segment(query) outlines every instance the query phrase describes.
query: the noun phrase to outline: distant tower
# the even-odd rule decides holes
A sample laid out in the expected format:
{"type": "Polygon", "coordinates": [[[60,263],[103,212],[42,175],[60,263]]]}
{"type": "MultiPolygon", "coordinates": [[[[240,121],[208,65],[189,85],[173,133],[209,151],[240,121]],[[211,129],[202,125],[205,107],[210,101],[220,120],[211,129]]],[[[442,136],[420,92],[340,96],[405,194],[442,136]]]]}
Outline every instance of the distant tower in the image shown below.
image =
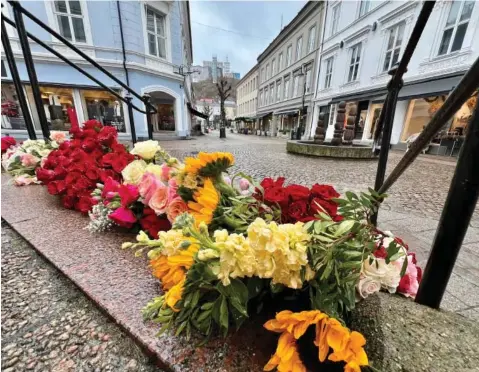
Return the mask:
{"type": "Polygon", "coordinates": [[[212,78],[214,83],[216,83],[218,79],[218,66],[217,55],[213,55],[212,58],[212,78]]]}
{"type": "Polygon", "coordinates": [[[230,72],[230,63],[228,59],[228,57],[226,54],[226,58],[224,63],[223,64],[223,73],[229,74],[230,72]]]}

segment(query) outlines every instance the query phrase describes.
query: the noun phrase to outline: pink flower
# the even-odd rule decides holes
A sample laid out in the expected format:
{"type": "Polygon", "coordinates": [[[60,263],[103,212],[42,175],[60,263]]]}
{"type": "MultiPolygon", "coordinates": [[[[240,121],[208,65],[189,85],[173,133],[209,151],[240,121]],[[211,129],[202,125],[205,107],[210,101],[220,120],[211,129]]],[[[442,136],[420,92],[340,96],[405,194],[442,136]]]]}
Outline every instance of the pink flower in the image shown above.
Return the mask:
{"type": "Polygon", "coordinates": [[[143,204],[148,205],[151,198],[158,187],[160,187],[161,182],[154,174],[147,172],[142,177],[138,185],[138,189],[140,196],[144,199],[143,204]]]}
{"type": "Polygon", "coordinates": [[[158,186],[152,195],[150,199],[148,204],[150,208],[154,210],[157,215],[165,214],[167,209],[168,204],[169,188],[160,182],[158,186]]]}
{"type": "Polygon", "coordinates": [[[22,154],[21,159],[22,165],[26,167],[33,166],[34,166],[38,163],[39,159],[33,155],[28,153],[23,155],[22,154]]]}
{"type": "Polygon", "coordinates": [[[246,179],[245,178],[241,178],[239,182],[239,186],[242,192],[248,190],[250,186],[250,182],[246,179]]]}
{"type": "Polygon", "coordinates": [[[171,201],[177,197],[178,196],[177,193],[178,185],[175,179],[173,178],[168,181],[168,200],[171,201]]]}
{"type": "Polygon", "coordinates": [[[164,163],[161,167],[162,172],[161,179],[164,182],[168,182],[170,178],[170,170],[172,169],[165,164],[164,163]]]}
{"type": "Polygon", "coordinates": [[[186,203],[179,197],[177,197],[170,201],[170,202],[167,209],[167,217],[171,224],[172,223],[173,223],[177,216],[183,213],[188,211],[188,207],[186,203]]]}
{"type": "Polygon", "coordinates": [[[114,197],[118,191],[119,186],[120,188],[120,183],[115,180],[111,177],[108,177],[105,181],[101,196],[104,198],[106,198],[110,199],[114,197]]]}
{"type": "Polygon", "coordinates": [[[30,185],[28,184],[34,183],[35,179],[32,177],[28,175],[20,175],[14,179],[15,185],[17,186],[30,185]]]}
{"type": "Polygon", "coordinates": [[[58,143],[59,144],[63,143],[67,138],[65,132],[57,131],[52,131],[50,135],[51,140],[52,140],[58,143]]]}
{"type": "Polygon", "coordinates": [[[118,192],[120,197],[122,207],[126,207],[137,201],[139,197],[139,194],[137,186],[128,184],[124,184],[119,187],[118,192]]]}
{"type": "Polygon", "coordinates": [[[398,287],[397,288],[397,292],[401,293],[407,297],[415,298],[419,285],[420,279],[421,281],[422,272],[420,267],[416,266],[416,262],[414,254],[409,254],[407,257],[408,263],[407,268],[405,274],[401,279],[398,287]]]}
{"type": "Polygon", "coordinates": [[[229,185],[231,185],[231,178],[228,176],[224,175],[223,178],[224,182],[229,185]]]}
{"type": "Polygon", "coordinates": [[[123,227],[130,228],[133,226],[133,225],[137,220],[133,212],[129,209],[124,207],[120,207],[110,214],[108,217],[118,225],[123,227]]]}

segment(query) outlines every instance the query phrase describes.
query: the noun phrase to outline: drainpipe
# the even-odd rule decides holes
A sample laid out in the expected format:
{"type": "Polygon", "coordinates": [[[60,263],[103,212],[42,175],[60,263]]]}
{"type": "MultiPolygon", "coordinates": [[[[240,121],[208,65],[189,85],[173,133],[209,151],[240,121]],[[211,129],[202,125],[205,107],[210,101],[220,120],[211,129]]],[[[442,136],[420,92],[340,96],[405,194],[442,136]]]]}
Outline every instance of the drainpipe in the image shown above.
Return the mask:
{"type": "Polygon", "coordinates": [[[123,30],[122,25],[122,20],[120,6],[120,2],[121,1],[117,0],[117,8],[119,20],[119,24],[120,30],[122,49],[123,59],[123,66],[125,73],[126,79],[126,83],[129,87],[130,86],[128,69],[127,70],[126,61],[126,54],[125,47],[123,30]]]}

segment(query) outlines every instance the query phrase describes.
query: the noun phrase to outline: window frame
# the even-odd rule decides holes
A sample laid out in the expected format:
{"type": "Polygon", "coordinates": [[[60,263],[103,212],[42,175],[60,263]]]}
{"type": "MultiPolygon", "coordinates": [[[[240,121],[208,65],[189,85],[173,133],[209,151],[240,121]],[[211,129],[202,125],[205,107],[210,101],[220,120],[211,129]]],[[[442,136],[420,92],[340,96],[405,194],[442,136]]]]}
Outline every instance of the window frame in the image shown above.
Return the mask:
{"type": "MultiPolygon", "coordinates": [[[[61,35],[63,36],[61,30],[58,20],[58,15],[68,16],[70,31],[73,31],[73,23],[72,25],[71,17],[78,18],[82,18],[85,37],[86,41],[76,41],[76,36],[75,38],[74,32],[71,33],[75,40],[69,40],[73,43],[79,45],[93,45],[92,40],[91,27],[89,17],[87,1],[83,0],[78,0],[81,10],[82,15],[81,16],[68,13],[61,13],[56,11],[55,5],[54,1],[45,1],[45,7],[47,14],[48,22],[51,27],[61,35]]],[[[52,34],[51,37],[52,41],[58,41],[52,34]]],[[[70,5],[68,2],[68,9],[70,9],[70,5]]]]}
{"type": "Polygon", "coordinates": [[[144,42],[145,57],[156,59],[162,61],[172,62],[172,50],[170,28],[170,14],[168,5],[157,2],[153,3],[149,3],[145,1],[141,1],[142,23],[144,42]],[[166,50],[166,58],[158,57],[157,55],[153,55],[149,53],[148,37],[147,24],[147,8],[152,9],[154,13],[159,13],[165,17],[165,32],[166,44],[165,42],[166,50]]]}
{"type": "Polygon", "coordinates": [[[272,71],[271,76],[273,77],[276,73],[276,60],[277,59],[273,58],[271,64],[271,73],[272,71]]]}
{"type": "Polygon", "coordinates": [[[307,54],[311,53],[315,48],[316,40],[316,24],[313,25],[313,26],[309,28],[308,41],[307,54]],[[314,29],[314,35],[312,32],[314,29]],[[312,35],[314,36],[312,39],[312,35]]]}
{"type": "Polygon", "coordinates": [[[341,6],[341,2],[339,2],[339,3],[333,6],[331,12],[332,10],[332,17],[330,31],[330,37],[338,32],[339,21],[340,17],[341,6]],[[337,18],[335,18],[335,15],[337,15],[337,18]],[[335,13],[337,10],[337,14],[335,13]]]}
{"type": "Polygon", "coordinates": [[[278,62],[278,71],[279,73],[282,69],[283,59],[283,52],[281,52],[279,53],[278,62]]]}
{"type": "Polygon", "coordinates": [[[305,66],[305,72],[304,77],[305,81],[304,85],[305,89],[305,94],[309,94],[313,91],[312,82],[312,72],[313,74],[312,64],[307,64],[309,65],[305,66]]]}
{"type": "Polygon", "coordinates": [[[295,61],[297,61],[301,59],[302,57],[302,49],[303,41],[303,37],[302,35],[298,37],[296,42],[296,46],[295,61]]]}
{"type": "Polygon", "coordinates": [[[460,51],[463,47],[465,37],[474,11],[474,7],[476,4],[473,0],[473,6],[470,17],[468,19],[461,21],[461,15],[464,9],[465,3],[470,1],[465,0],[461,0],[460,4],[454,24],[450,26],[447,26],[447,22],[450,13],[454,4],[455,3],[460,2],[456,0],[449,3],[449,7],[447,12],[445,16],[444,24],[442,28],[437,49],[437,56],[446,56],[452,53],[460,51]],[[463,39],[462,39],[460,48],[452,51],[452,49],[459,26],[463,25],[466,24],[466,28],[463,39]],[[446,31],[450,30],[452,28],[452,33],[445,53],[440,53],[443,39],[446,31]]]}
{"type": "Polygon", "coordinates": [[[281,80],[277,80],[276,83],[276,102],[280,102],[281,100],[281,95],[282,97],[281,90],[282,82],[281,80]]]}
{"type": "Polygon", "coordinates": [[[290,83],[291,79],[290,75],[288,75],[283,78],[284,83],[283,94],[283,100],[288,100],[289,98],[290,83]]]}
{"type": "Polygon", "coordinates": [[[358,3],[358,18],[359,18],[367,14],[371,9],[371,1],[369,0],[360,0],[358,3]],[[363,9],[363,4],[365,4],[365,5],[363,9]]]}
{"type": "Polygon", "coordinates": [[[276,97],[275,90],[275,83],[271,83],[273,84],[270,84],[270,93],[269,102],[270,104],[274,104],[275,102],[275,95],[276,97]]]}
{"type": "Polygon", "coordinates": [[[406,24],[405,20],[397,23],[393,27],[388,28],[386,38],[385,52],[383,57],[382,62],[381,72],[384,73],[388,72],[392,68],[393,64],[393,59],[394,53],[399,47],[399,51],[397,63],[400,61],[404,43],[405,42],[406,24]],[[399,34],[399,29],[403,26],[402,39],[401,44],[397,47],[397,41],[399,34]],[[394,32],[394,37],[392,49],[388,49],[389,40],[390,38],[391,32],[394,32]],[[391,57],[389,61],[388,68],[384,69],[387,56],[388,53],[391,53],[391,57]]]}
{"type": "Polygon", "coordinates": [[[291,66],[292,62],[292,44],[289,44],[286,50],[286,68],[290,66],[291,66]]]}
{"type": "Polygon", "coordinates": [[[334,60],[334,56],[331,56],[325,60],[325,74],[324,85],[324,89],[327,89],[331,87],[332,78],[333,72],[334,60]]]}
{"type": "Polygon", "coordinates": [[[350,49],[348,58],[349,58],[347,73],[347,83],[351,83],[359,80],[362,56],[361,56],[363,48],[362,47],[362,42],[360,42],[355,44],[348,49],[350,49]],[[353,67],[353,73],[351,76],[351,80],[349,79],[349,75],[351,67],[353,67]],[[351,60],[355,51],[356,50],[354,61],[351,64],[351,60]],[[356,68],[356,76],[354,79],[354,68],[356,68]],[[359,56],[359,60],[357,60],[358,58],[359,56]]]}
{"type": "Polygon", "coordinates": [[[293,94],[292,92],[293,97],[291,98],[295,98],[299,96],[300,94],[300,73],[298,72],[294,74],[293,79],[293,94]]]}
{"type": "Polygon", "coordinates": [[[269,80],[270,78],[270,74],[269,63],[267,63],[266,66],[266,77],[265,81],[269,80]]]}

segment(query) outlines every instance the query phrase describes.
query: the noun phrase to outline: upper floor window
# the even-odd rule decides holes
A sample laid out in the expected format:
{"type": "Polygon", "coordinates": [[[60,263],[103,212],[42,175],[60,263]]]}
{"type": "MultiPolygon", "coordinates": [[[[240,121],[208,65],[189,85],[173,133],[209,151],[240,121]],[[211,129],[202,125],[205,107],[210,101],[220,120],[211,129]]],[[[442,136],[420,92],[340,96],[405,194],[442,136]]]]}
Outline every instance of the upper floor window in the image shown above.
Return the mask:
{"type": "Polygon", "coordinates": [[[309,30],[308,43],[308,52],[309,54],[312,50],[313,51],[315,45],[316,31],[316,26],[314,26],[309,30]]]}
{"type": "Polygon", "coordinates": [[[277,89],[276,102],[279,102],[281,99],[281,81],[278,81],[277,84],[276,91],[277,89]]]}
{"type": "Polygon", "coordinates": [[[270,102],[268,103],[273,104],[274,102],[275,95],[274,92],[274,85],[273,83],[270,87],[270,102]]]}
{"type": "Polygon", "coordinates": [[[283,91],[284,100],[288,99],[289,98],[290,80],[289,76],[284,79],[284,93],[283,91]]]}
{"type": "Polygon", "coordinates": [[[365,14],[369,11],[370,7],[370,0],[362,0],[360,1],[359,12],[359,17],[363,16],[365,14]]]}
{"type": "Polygon", "coordinates": [[[263,103],[264,97],[262,89],[260,92],[260,100],[259,102],[260,106],[263,106],[263,103]]]}
{"type": "Polygon", "coordinates": [[[357,80],[358,76],[360,60],[361,52],[361,43],[354,45],[350,50],[350,62],[348,76],[348,82],[354,81],[357,80]]]}
{"type": "Polygon", "coordinates": [[[404,34],[405,24],[403,21],[389,30],[387,49],[383,66],[383,71],[388,71],[398,62],[399,58],[404,34]]]}
{"type": "Polygon", "coordinates": [[[166,29],[165,25],[166,21],[165,16],[162,14],[152,10],[152,9],[148,7],[146,8],[147,24],[147,34],[149,50],[149,55],[154,55],[161,58],[166,58],[166,29]]]}
{"type": "Polygon", "coordinates": [[[272,68],[271,66],[272,72],[272,76],[274,76],[276,72],[276,61],[274,58],[272,61],[272,68]]]}
{"type": "Polygon", "coordinates": [[[268,93],[268,89],[267,86],[264,90],[264,105],[268,105],[269,104],[268,99],[269,98],[268,93]]]}
{"type": "Polygon", "coordinates": [[[301,58],[302,50],[302,43],[303,39],[302,36],[298,38],[296,46],[296,61],[300,59],[301,58]]]}
{"type": "Polygon", "coordinates": [[[67,39],[74,42],[86,42],[86,37],[84,23],[84,18],[80,1],[54,1],[54,12],[57,19],[60,34],[67,39]]]}
{"type": "Polygon", "coordinates": [[[267,63],[266,68],[266,79],[267,81],[270,77],[269,63],[268,65],[267,63]]]}
{"type": "Polygon", "coordinates": [[[287,47],[286,58],[286,67],[289,67],[291,65],[292,49],[292,45],[290,45],[287,47]]]}
{"type": "Polygon", "coordinates": [[[282,51],[279,55],[278,66],[278,71],[282,71],[281,70],[283,67],[283,55],[282,51]]]}
{"type": "Polygon", "coordinates": [[[453,1],[451,5],[439,48],[438,55],[448,54],[461,49],[462,45],[472,13],[474,6],[474,1],[453,1]]]}
{"type": "Polygon", "coordinates": [[[296,74],[293,79],[293,98],[297,96],[298,96],[299,92],[299,74],[296,74]]]}
{"type": "Polygon", "coordinates": [[[341,3],[339,3],[332,8],[332,17],[331,26],[330,35],[334,35],[338,30],[339,20],[340,15],[341,3]]]}
{"type": "Polygon", "coordinates": [[[334,57],[331,57],[326,60],[325,78],[324,87],[325,89],[330,87],[331,86],[332,76],[333,67],[334,57]]]}
{"type": "Polygon", "coordinates": [[[312,65],[310,65],[306,68],[305,79],[305,93],[307,93],[311,92],[311,87],[312,69],[312,65]]]}

